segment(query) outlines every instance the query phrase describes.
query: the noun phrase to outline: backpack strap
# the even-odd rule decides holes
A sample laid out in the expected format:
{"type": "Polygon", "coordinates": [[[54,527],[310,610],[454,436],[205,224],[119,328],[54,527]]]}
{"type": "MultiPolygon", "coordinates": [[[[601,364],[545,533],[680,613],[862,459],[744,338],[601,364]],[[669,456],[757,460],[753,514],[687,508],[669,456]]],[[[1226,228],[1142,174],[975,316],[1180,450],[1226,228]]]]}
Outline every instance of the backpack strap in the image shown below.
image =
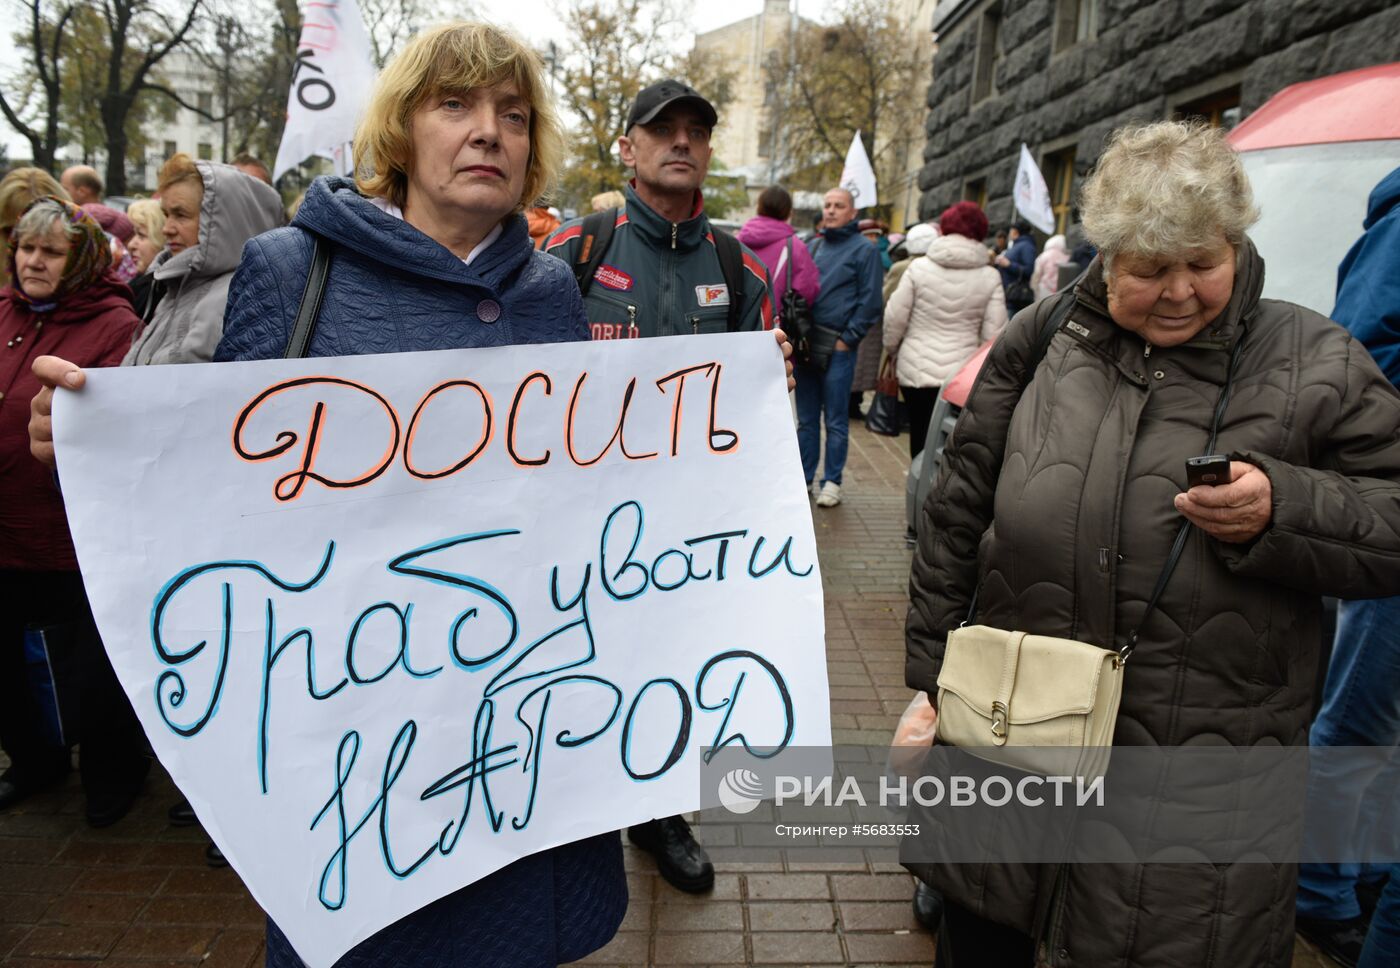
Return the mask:
{"type": "MultiPolygon", "coordinates": [[[[1032,382],[1036,371],[1048,352],[1049,345],[1072,311],[1077,301],[1077,287],[1082,275],[1052,298],[1057,300],[1039,332],[1026,366],[1020,389],[1022,395],[1032,382]]],[[[975,619],[979,589],[974,585],[967,616],[962,625],[971,624],[975,619]]],[[[974,384],[974,393],[982,375],[980,371],[974,384]]],[[[1174,568],[1175,557],[1170,562],[1174,568]]]]}
{"type": "Polygon", "coordinates": [[[742,248],[738,240],[731,234],[711,225],[710,227],[714,240],[722,274],[729,293],[727,328],[728,332],[735,332],[739,330],[744,300],[744,272],[742,248]]]}
{"type": "Polygon", "coordinates": [[[1034,377],[1035,372],[1047,353],[1049,344],[1075,306],[1078,278],[1073,285],[1068,287],[1058,296],[1058,300],[1039,333],[1030,358],[1027,363],[1022,391],[1026,389],[1034,377]]]}
{"type": "Polygon", "coordinates": [[[330,260],[330,244],[319,235],[312,234],[313,252],[306,282],[291,335],[283,356],[288,359],[302,358],[307,355],[313,338],[328,276],[330,260]]]}
{"type": "Polygon", "coordinates": [[[581,239],[578,257],[572,268],[581,295],[587,296],[595,274],[610,244],[616,225],[618,209],[614,207],[604,211],[591,213],[584,218],[581,227],[581,239]]]}

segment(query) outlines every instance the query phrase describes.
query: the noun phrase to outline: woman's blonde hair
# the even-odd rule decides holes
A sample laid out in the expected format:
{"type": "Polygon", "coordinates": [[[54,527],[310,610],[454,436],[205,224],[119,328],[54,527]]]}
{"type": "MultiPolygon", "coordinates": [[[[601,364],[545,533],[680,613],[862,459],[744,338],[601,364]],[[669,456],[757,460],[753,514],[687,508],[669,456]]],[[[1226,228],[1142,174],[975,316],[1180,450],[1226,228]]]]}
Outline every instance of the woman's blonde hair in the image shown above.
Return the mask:
{"type": "Polygon", "coordinates": [[[160,241],[165,217],[159,202],[152,199],[139,199],[131,203],[126,210],[127,217],[149,238],[160,241]]]}
{"type": "Polygon", "coordinates": [[[13,228],[24,211],[36,200],[48,196],[69,200],[69,195],[52,175],[43,169],[31,166],[17,168],[7,173],[0,181],[0,231],[7,232],[13,228]]]}
{"type": "Polygon", "coordinates": [[[530,154],[522,195],[515,212],[545,196],[562,159],[564,140],[560,122],[544,77],[543,63],[537,54],[513,34],[494,26],[458,21],[422,31],[383,69],[355,135],[356,185],[363,194],[385,198],[401,209],[405,203],[412,156],[411,117],[431,96],[451,92],[464,94],[473,89],[511,82],[530,108],[530,154]]]}
{"type": "Polygon", "coordinates": [[[203,190],[203,179],[194,161],[187,153],[176,153],[165,162],[160,171],[158,178],[158,190],[163,193],[173,185],[185,181],[194,181],[203,190]]]}
{"type": "Polygon", "coordinates": [[[1260,217],[1243,164],[1220,130],[1198,122],[1163,121],[1144,125],[1129,125],[1115,132],[1083,189],[1081,199],[1082,222],[1088,239],[1103,253],[1106,269],[1115,255],[1125,253],[1176,258],[1216,243],[1220,234],[1236,248],[1243,242],[1246,229],[1260,217]]]}

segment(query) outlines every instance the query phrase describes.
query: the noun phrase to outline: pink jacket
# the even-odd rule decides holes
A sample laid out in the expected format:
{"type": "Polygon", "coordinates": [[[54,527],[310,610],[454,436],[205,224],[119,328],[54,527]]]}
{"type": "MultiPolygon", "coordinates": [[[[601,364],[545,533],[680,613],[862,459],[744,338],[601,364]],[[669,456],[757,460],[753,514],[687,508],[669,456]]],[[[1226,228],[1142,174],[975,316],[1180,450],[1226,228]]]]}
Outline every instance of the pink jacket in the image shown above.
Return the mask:
{"type": "MultiPolygon", "coordinates": [[[[776,305],[787,288],[788,268],[785,261],[781,272],[777,271],[779,261],[786,248],[787,240],[795,235],[795,230],[787,222],[761,215],[748,220],[738,232],[738,239],[753,251],[769,270],[776,305]]],[[[794,237],[792,249],[792,285],[804,298],[810,307],[815,303],[820,290],[819,272],[805,244],[794,237]]]]}

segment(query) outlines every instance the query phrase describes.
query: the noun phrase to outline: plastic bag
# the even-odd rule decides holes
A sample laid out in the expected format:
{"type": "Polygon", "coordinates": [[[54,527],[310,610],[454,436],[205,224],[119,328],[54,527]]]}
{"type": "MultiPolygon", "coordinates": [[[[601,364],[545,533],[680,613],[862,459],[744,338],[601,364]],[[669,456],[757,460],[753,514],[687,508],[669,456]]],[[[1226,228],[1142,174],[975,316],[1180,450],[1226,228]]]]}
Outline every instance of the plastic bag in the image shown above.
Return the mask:
{"type": "Polygon", "coordinates": [[[931,746],[936,735],[937,713],[931,704],[927,692],[919,691],[914,697],[900,718],[893,737],[885,768],[886,775],[897,785],[900,777],[919,776],[922,772],[921,767],[925,755],[923,751],[931,746]]]}
{"type": "Polygon", "coordinates": [[[931,704],[927,692],[919,691],[901,716],[891,746],[931,746],[936,734],[937,712],[931,704]]]}

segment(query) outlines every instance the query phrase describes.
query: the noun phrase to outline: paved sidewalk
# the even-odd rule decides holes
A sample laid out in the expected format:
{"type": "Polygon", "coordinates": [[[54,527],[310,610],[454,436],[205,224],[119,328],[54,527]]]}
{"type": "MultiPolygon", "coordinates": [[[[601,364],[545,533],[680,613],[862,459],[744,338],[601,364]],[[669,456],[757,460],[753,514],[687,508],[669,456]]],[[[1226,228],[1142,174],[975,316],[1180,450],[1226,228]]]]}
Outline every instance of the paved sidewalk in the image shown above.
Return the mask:
{"type": "MultiPolygon", "coordinates": [[[[178,797],[168,778],[157,769],[134,814],[105,832],[85,826],[76,774],[62,791],[34,799],[0,817],[0,966],[38,968],[99,964],[112,968],[248,968],[262,963],[263,916],[233,873],[205,866],[201,833],[170,828],[164,811],[178,797]]],[[[929,966],[933,959],[933,939],[914,924],[910,910],[912,879],[891,861],[720,865],[713,896],[692,899],[660,881],[649,858],[628,846],[625,853],[632,902],[616,940],[583,962],[590,965],[868,964],[929,966]]],[[[853,426],[842,506],[813,510],[825,587],[833,727],[837,744],[886,744],[910,695],[903,685],[903,625],[909,557],[903,541],[907,437],[883,438],[853,426]]],[[[1293,968],[1329,967],[1300,941],[1293,968]]]]}

